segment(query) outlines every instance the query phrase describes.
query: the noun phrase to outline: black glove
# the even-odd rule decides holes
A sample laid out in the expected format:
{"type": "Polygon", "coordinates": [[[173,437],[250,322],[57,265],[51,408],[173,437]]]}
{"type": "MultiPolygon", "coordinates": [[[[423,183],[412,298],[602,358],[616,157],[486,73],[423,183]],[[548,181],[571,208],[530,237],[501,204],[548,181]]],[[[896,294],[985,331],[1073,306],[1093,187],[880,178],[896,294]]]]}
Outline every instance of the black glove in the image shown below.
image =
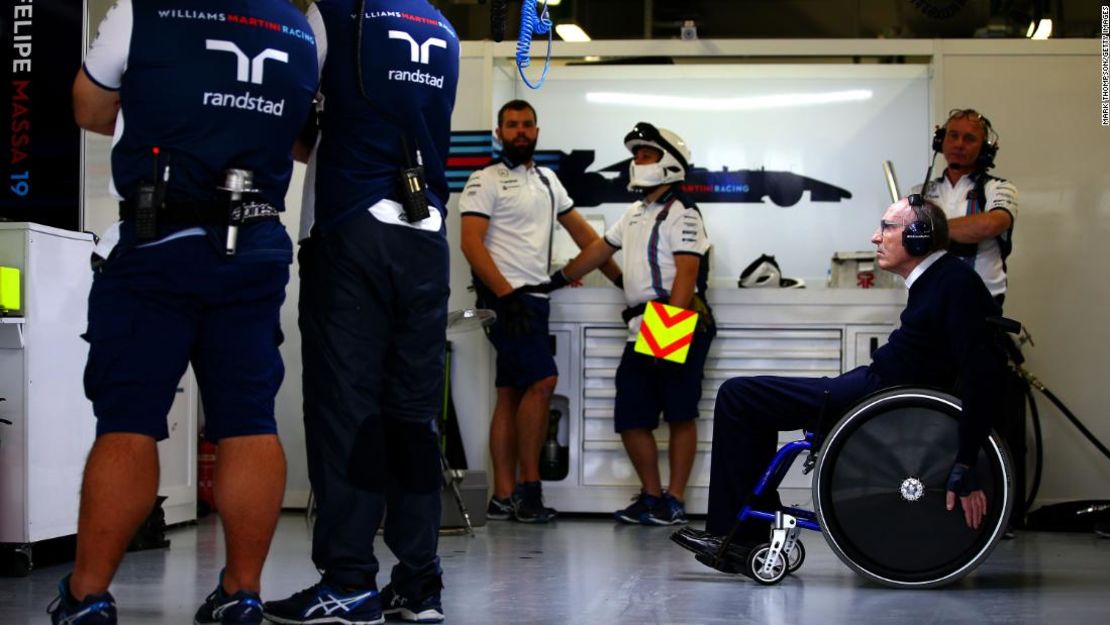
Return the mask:
{"type": "Polygon", "coordinates": [[[957,463],[953,465],[948,478],[946,488],[949,491],[955,492],[959,497],[967,497],[973,492],[980,489],[974,468],[970,467],[966,465],[957,463]]]}
{"type": "Polygon", "coordinates": [[[505,331],[509,336],[518,337],[525,336],[529,330],[529,324],[532,314],[527,307],[518,289],[498,298],[496,311],[499,315],[497,322],[504,325],[505,331]]]}
{"type": "Polygon", "coordinates": [[[545,290],[544,292],[549,293],[568,286],[571,282],[564,273],[562,269],[559,269],[552,273],[549,278],[549,282],[544,285],[545,290]]]}

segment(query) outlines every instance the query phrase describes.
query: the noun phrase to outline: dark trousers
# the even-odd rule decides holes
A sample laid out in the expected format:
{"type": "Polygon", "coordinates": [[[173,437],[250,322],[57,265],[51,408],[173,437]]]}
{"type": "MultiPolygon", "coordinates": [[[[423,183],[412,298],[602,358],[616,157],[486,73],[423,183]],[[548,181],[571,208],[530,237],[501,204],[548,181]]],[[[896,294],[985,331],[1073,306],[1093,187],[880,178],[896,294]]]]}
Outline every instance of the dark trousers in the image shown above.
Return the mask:
{"type": "Polygon", "coordinates": [[[449,249],[443,234],[384,224],[364,213],[344,221],[342,227],[314,236],[303,244],[299,254],[301,282],[299,323],[302,333],[304,412],[309,477],[317,502],[317,519],[314,527],[312,557],[328,583],[356,587],[374,587],[378,564],[373,552],[373,541],[385,515],[384,541],[399,560],[390,580],[402,593],[441,573],[436,553],[441,515],[441,471],[436,424],[443,396],[449,249]]]}
{"type": "MultiPolygon", "coordinates": [[[[830,426],[856,401],[884,387],[879,378],[866,367],[860,367],[834,378],[799,378],[766,376],[733,378],[720,387],[715,404],[711,461],[711,473],[706,530],[715,535],[727,535],[736,524],[736,518],[748,496],[756,486],[778,449],[778,432],[816,427],[825,392],[829,392],[826,414],[830,426]]],[[[766,540],[767,524],[750,520],[739,529],[739,539],[749,541],[766,540]]],[[[777,493],[770,492],[757,502],[758,508],[771,511],[779,505],[777,493]]]]}

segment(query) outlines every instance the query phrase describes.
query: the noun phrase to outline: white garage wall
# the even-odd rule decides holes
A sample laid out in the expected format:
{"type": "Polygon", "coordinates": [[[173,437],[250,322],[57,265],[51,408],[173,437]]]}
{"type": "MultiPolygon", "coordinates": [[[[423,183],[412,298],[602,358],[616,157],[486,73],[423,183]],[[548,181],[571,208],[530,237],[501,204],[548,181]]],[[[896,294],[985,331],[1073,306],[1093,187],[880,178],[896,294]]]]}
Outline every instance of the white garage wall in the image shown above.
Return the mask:
{"type": "MultiPolygon", "coordinates": [[[[1023,320],[1036,336],[1038,346],[1028,351],[1030,368],[1072,408],[1103,441],[1110,440],[1110,418],[1102,407],[1110,403],[1110,389],[1102,382],[1110,368],[1110,331],[1103,322],[1110,311],[1110,286],[1102,276],[1101,246],[1110,229],[1110,129],[1098,126],[1098,42],[1094,40],[1028,41],[803,40],[705,41],[693,42],[596,42],[558,46],[561,55],[662,55],[709,58],[753,56],[780,57],[931,56],[930,117],[935,124],[950,107],[976,107],[991,117],[1002,138],[997,174],[1012,179],[1020,190],[1022,207],[1015,233],[1015,252],[1010,261],[1011,288],[1006,313],[1023,320]]],[[[1040,502],[1110,496],[1110,466],[1041,398],[1046,434],[1046,473],[1040,502]]],[[[506,69],[512,46],[467,42],[463,47],[462,74],[453,126],[461,131],[492,127],[497,106],[517,91],[506,69]]],[[[489,350],[480,332],[463,332],[449,337],[456,343],[454,392],[464,425],[464,439],[471,468],[486,465],[486,432],[493,395],[489,350]]],[[[302,506],[307,496],[307,475],[304,468],[300,399],[299,337],[296,328],[297,281],[295,268],[283,314],[287,376],[278,398],[278,419],[290,464],[286,506],[302,506]]],[[[86,167],[86,227],[99,231],[114,219],[115,205],[106,198],[108,139],[88,136],[86,167]]],[[[456,309],[472,303],[468,269],[458,247],[458,218],[452,200],[447,232],[453,250],[450,307],[456,309]]],[[[291,232],[297,232],[302,168],[298,168],[290,194],[285,222],[291,232]]],[[[903,188],[917,178],[920,159],[895,162],[903,188]]],[[[924,152],[929,136],[907,136],[909,142],[919,141],[924,152]]],[[[540,148],[555,147],[544,135],[540,148]]]]}

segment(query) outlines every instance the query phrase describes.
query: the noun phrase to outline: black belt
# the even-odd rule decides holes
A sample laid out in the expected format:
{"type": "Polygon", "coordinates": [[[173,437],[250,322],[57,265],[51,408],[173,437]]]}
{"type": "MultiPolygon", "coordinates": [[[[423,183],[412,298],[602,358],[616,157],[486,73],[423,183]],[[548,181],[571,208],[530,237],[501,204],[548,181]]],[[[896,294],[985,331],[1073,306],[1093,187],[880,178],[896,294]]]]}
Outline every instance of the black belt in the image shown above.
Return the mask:
{"type": "MultiPolygon", "coordinates": [[[[226,208],[216,206],[214,202],[168,202],[156,211],[159,224],[186,225],[213,225],[226,224],[228,220],[226,208]]],[[[136,219],[136,209],[134,201],[120,201],[119,210],[120,219],[124,221],[131,221],[136,219]]]]}
{"type": "MultiPolygon", "coordinates": [[[[636,317],[642,315],[646,312],[647,303],[646,302],[634,306],[628,307],[622,310],[621,315],[622,319],[626,324],[636,317]]],[[[666,303],[666,300],[654,300],[662,303],[666,303]]]]}
{"type": "MultiPolygon", "coordinates": [[[[188,202],[176,201],[167,203],[157,211],[158,224],[202,226],[206,225],[228,225],[230,218],[227,207],[218,202],[188,202]]],[[[240,224],[248,224],[263,220],[278,219],[280,214],[277,209],[266,203],[247,203],[236,209],[236,222],[240,224]]],[[[134,202],[126,200],[119,203],[119,218],[125,221],[134,220],[136,216],[134,202]]]]}

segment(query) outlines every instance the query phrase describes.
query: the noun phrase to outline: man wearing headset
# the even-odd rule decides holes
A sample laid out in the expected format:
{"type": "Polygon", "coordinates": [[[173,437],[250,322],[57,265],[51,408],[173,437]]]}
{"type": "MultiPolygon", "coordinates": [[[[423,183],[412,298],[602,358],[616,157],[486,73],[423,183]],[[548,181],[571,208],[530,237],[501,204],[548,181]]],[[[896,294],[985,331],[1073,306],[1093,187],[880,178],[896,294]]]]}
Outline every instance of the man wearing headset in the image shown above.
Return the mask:
{"type": "MultiPolygon", "coordinates": [[[[911,195],[922,206],[912,206],[907,198],[889,206],[871,240],[876,245],[879,267],[906,278],[909,294],[899,327],[873,355],[873,363],[833,378],[737,377],[721,385],[715,406],[708,516],[705,532],[685,527],[670,538],[695,554],[714,557],[726,536],[731,535],[729,557],[719,563],[720,570],[738,571],[752,546],[767,541],[768,525],[759,521],[736,522],[736,516],[776,452],[778,432],[814,427],[823,403],[827,415],[838,415],[867,395],[887,387],[910,384],[958,390],[963,406],[959,428],[959,445],[947,483],[946,508],[953,512],[958,501],[967,526],[978,529],[989,504],[975,477],[974,467],[979,449],[987,437],[1005,373],[1005,358],[996,342],[996,333],[986,320],[1002,312],[973,270],[945,251],[948,241],[945,213],[934,204],[911,195]]],[[[761,509],[776,510],[781,507],[777,493],[770,492],[758,504],[761,509]]]]}
{"type": "MultiPolygon", "coordinates": [[[[1006,259],[1012,248],[1012,232],[1018,208],[1017,190],[1011,182],[988,175],[987,170],[993,167],[998,150],[997,137],[988,119],[973,109],[956,109],[951,111],[945,124],[934,132],[933,151],[943,153],[947,166],[940,176],[926,185],[924,197],[942,207],[949,219],[949,252],[973,266],[994,298],[1002,305],[1007,290],[1006,259]]],[[[913,192],[922,193],[918,185],[913,192]]]]}
{"type": "Polygon", "coordinates": [[[440,12],[428,3],[403,0],[319,0],[307,12],[318,43],[321,77],[320,137],[308,165],[302,209],[302,240],[299,258],[305,437],[309,476],[316,502],[311,559],[321,574],[319,581],[283,600],[263,604],[267,619],[284,624],[378,623],[386,616],[421,622],[443,621],[441,570],[437,551],[442,481],[437,424],[443,394],[449,254],[443,223],[448,193],[445,171],[460,54],[457,34],[440,12]],[[374,540],[384,522],[384,542],[397,558],[387,585],[378,592],[374,540]]]}
{"type": "Polygon", "coordinates": [[[698,405],[705,361],[715,330],[712,313],[705,301],[710,243],[698,207],[681,193],[691,154],[684,141],[675,133],[641,121],[623,140],[631,154],[629,189],[643,192],[643,198],[632,205],[617,223],[552,278],[552,285],[556,288],[578,278],[614,255],[619,249],[624,251],[624,291],[627,307],[622,315],[629,328],[629,338],[617,370],[614,425],[641,481],[641,489],[631,505],[614,513],[616,521],[647,525],[675,525],[687,523],[683,497],[696,453],[698,405]],[[700,320],[685,363],[669,362],[633,351],[647,303],[653,301],[698,311],[700,320]],[[669,425],[669,484],[663,490],[658,467],[658,453],[653,430],[658,427],[660,412],[669,425]]]}
{"type": "MultiPolygon", "coordinates": [[[[581,249],[600,237],[574,208],[573,202],[552,170],[535,164],[533,157],[539,133],[535,109],[525,100],[511,100],[498,111],[497,137],[502,144],[501,160],[471,174],[459,203],[461,218],[461,248],[472,269],[479,307],[493,309],[498,317],[487,333],[497,352],[496,377],[497,398],[490,426],[490,453],[494,471],[494,488],[486,517],[529,523],[547,523],[556,512],[543,504],[539,467],[540,453],[547,427],[551,396],[557,382],[557,371],[550,345],[548,328],[549,306],[546,286],[556,220],[581,249]]],[[[619,280],[621,270],[611,261],[602,269],[610,279],[619,280]]]]}

